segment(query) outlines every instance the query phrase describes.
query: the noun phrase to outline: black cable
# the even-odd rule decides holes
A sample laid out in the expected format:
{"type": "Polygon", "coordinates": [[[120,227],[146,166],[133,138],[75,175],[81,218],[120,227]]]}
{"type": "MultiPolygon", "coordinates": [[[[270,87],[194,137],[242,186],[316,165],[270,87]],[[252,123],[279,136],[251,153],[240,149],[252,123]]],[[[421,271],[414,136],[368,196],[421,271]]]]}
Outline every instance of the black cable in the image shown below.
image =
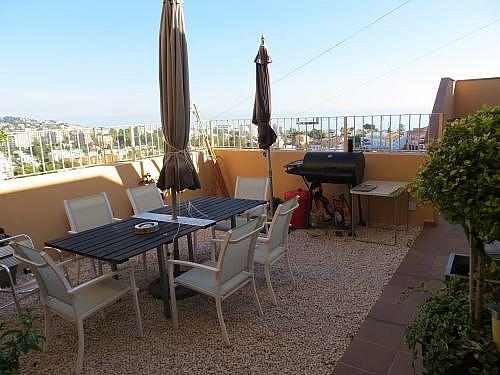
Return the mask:
{"type": "Polygon", "coordinates": [[[500,21],[500,18],[498,18],[491,22],[465,34],[432,50],[425,53],[424,54],[407,61],[389,70],[382,74],[363,82],[360,84],[344,91],[339,94],[332,97],[302,112],[303,113],[309,112],[314,109],[350,93],[375,81],[380,79],[398,70],[413,63],[426,57],[434,53],[466,38],[500,21]]]}
{"type": "MultiPolygon", "coordinates": [[[[407,0],[394,8],[393,8],[366,25],[352,33],[340,41],[331,46],[325,50],[306,61],[272,82],[271,85],[277,84],[295,73],[309,64],[315,61],[326,54],[330,52],[334,49],[338,47],[354,37],[377,23],[386,17],[398,10],[413,0],[407,0]]],[[[253,98],[253,94],[232,105],[223,111],[217,114],[214,118],[215,119],[224,114],[253,98]]]]}

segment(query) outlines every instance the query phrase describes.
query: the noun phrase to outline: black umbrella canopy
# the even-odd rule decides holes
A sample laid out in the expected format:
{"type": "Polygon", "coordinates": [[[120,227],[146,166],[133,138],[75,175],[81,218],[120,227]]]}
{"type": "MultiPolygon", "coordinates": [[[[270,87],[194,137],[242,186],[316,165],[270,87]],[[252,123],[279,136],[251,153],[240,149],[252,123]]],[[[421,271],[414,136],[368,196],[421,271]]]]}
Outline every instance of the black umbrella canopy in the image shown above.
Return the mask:
{"type": "Polygon", "coordinates": [[[258,126],[258,138],[259,148],[264,149],[269,149],[271,145],[275,142],[277,137],[276,134],[270,125],[271,115],[271,88],[268,64],[272,62],[265,45],[265,40],[263,35],[261,39],[262,41],[258,53],[254,61],[256,65],[256,91],[253,112],[252,123],[258,126]]]}
{"type": "Polygon", "coordinates": [[[159,66],[160,88],[160,100],[162,127],[165,140],[165,150],[164,163],[161,170],[157,186],[162,190],[171,189],[173,194],[187,188],[192,190],[200,188],[200,183],[188,150],[190,123],[190,101],[187,45],[184,25],[183,0],[163,0],[159,42],[159,66]]]}

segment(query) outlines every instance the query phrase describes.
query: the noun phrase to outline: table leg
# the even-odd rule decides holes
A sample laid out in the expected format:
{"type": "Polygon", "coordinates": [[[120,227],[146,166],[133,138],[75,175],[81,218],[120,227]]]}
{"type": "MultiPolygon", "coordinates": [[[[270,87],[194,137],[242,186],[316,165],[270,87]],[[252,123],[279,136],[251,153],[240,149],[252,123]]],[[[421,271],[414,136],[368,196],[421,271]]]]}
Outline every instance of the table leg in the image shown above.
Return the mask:
{"type": "Polygon", "coordinates": [[[190,232],[187,236],[188,251],[188,255],[189,261],[194,262],[194,257],[193,242],[193,238],[191,233],[190,232]]]}
{"type": "Polygon", "coordinates": [[[393,216],[393,232],[394,230],[393,245],[397,244],[396,243],[397,237],[397,213],[398,203],[399,197],[395,197],[394,199],[393,197],[393,205],[394,209],[393,216]]]}
{"type": "Polygon", "coordinates": [[[351,196],[351,225],[352,233],[351,235],[354,240],[355,235],[355,231],[354,216],[354,194],[350,194],[351,196]]]}
{"type": "Polygon", "coordinates": [[[406,231],[408,231],[409,225],[409,202],[410,194],[408,190],[406,196],[407,196],[406,205],[406,210],[405,208],[406,214],[406,231]]]}
{"type": "MultiPolygon", "coordinates": [[[[110,263],[111,271],[114,272],[118,271],[118,265],[115,263],[110,263]]],[[[113,279],[119,280],[119,275],[116,275],[112,277],[115,278],[113,279]]]]}
{"type": "Polygon", "coordinates": [[[366,226],[367,230],[369,228],[370,216],[370,197],[368,194],[366,197],[367,203],[366,208],[367,206],[367,213],[366,222],[366,226]]]}
{"type": "MultiPolygon", "coordinates": [[[[179,259],[180,257],[179,250],[178,239],[176,239],[173,241],[174,255],[174,259],[179,259]]],[[[180,274],[180,266],[178,265],[174,265],[174,275],[177,276],[180,274]]]]}
{"type": "Polygon", "coordinates": [[[163,306],[165,319],[170,317],[169,299],[169,295],[167,282],[167,278],[163,245],[157,246],[157,255],[159,268],[160,280],[160,285],[162,292],[163,306]]]}

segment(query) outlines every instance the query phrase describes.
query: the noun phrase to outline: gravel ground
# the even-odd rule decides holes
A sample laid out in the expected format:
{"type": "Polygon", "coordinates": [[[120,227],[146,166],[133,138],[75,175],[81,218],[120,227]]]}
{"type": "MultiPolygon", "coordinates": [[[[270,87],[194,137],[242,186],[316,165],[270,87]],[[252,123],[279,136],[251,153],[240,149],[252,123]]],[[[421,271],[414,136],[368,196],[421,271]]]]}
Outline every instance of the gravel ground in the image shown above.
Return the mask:
{"type": "MultiPolygon", "coordinates": [[[[291,257],[295,271],[296,285],[292,285],[284,260],[279,262],[272,269],[272,278],[279,305],[274,307],[268,294],[262,270],[258,268],[256,274],[258,290],[265,316],[259,316],[249,287],[228,298],[223,305],[224,316],[232,346],[228,349],[223,344],[213,301],[200,295],[178,302],[180,326],[176,332],[163,316],[160,303],[147,293],[148,280],[144,279],[138,258],[137,274],[140,290],[139,295],[145,335],[142,339],[137,338],[134,312],[130,296],[107,308],[104,316],[98,314],[85,321],[85,345],[84,374],[146,374],[277,373],[330,374],[373,305],[379,297],[384,286],[392,276],[419,232],[419,228],[411,227],[408,233],[399,234],[397,246],[375,245],[344,239],[329,231],[315,237],[304,231],[295,231],[290,235],[291,257]]],[[[71,374],[76,359],[77,339],[75,325],[54,316],[52,320],[52,339],[47,353],[31,353],[22,360],[22,374],[71,374]]],[[[208,231],[199,236],[198,260],[208,255],[208,231]]],[[[388,239],[387,232],[371,229],[363,234],[378,239],[388,239]]],[[[1,312],[2,320],[12,323],[16,318],[13,307],[1,312]]],[[[150,278],[156,266],[155,252],[150,252],[150,278]]],[[[35,307],[35,311],[41,315],[41,311],[35,307]]],[[[34,305],[37,298],[31,298],[34,305]]]]}

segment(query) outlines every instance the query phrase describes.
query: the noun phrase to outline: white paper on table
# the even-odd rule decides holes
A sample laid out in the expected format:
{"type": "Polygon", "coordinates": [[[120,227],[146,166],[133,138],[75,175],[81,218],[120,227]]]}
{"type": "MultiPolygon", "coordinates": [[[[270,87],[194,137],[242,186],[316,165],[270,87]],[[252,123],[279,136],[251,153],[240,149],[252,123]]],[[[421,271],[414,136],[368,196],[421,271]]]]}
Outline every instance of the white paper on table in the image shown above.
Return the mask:
{"type": "Polygon", "coordinates": [[[172,215],[164,214],[160,214],[147,212],[143,212],[132,216],[132,217],[137,218],[155,221],[174,223],[204,227],[214,224],[216,222],[213,220],[203,219],[188,217],[179,216],[175,219],[172,218],[172,215]]]}

